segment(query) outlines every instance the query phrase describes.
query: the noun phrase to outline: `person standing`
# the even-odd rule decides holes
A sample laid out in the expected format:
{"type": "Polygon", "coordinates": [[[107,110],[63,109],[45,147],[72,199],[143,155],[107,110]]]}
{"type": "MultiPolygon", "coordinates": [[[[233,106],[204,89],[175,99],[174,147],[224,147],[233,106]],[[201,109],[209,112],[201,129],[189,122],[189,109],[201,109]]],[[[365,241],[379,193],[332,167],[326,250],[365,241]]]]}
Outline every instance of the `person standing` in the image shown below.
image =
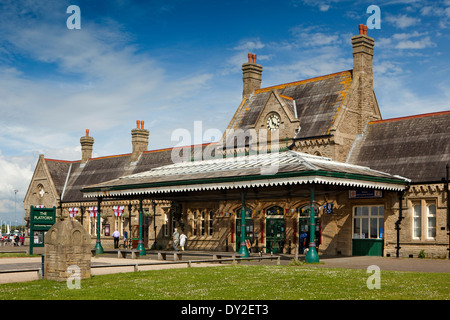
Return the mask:
{"type": "Polygon", "coordinates": [[[173,238],[173,247],[175,251],[179,251],[178,247],[180,238],[180,236],[177,230],[177,228],[174,229],[173,238]]]}
{"type": "Polygon", "coordinates": [[[128,246],[128,235],[127,231],[124,231],[123,242],[124,240],[124,248],[127,248],[128,246]]]}
{"type": "Polygon", "coordinates": [[[184,247],[186,242],[187,237],[182,231],[182,234],[180,236],[180,246],[182,251],[184,251],[184,247]]]}
{"type": "Polygon", "coordinates": [[[119,245],[119,242],[120,234],[118,230],[115,230],[112,235],[114,240],[114,248],[117,249],[119,245]]]}

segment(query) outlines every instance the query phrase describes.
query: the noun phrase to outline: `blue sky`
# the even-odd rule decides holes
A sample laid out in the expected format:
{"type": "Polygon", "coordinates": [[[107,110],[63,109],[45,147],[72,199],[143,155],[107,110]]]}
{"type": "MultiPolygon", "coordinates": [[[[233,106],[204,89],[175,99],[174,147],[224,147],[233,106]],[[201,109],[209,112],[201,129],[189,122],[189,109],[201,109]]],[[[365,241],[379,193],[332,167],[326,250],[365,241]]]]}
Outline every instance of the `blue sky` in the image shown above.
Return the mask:
{"type": "MultiPolygon", "coordinates": [[[[374,73],[375,91],[383,117],[388,118],[450,109],[450,40],[450,0],[432,1],[337,1],[296,0],[266,1],[201,1],[179,0],[166,1],[98,0],[48,0],[44,1],[0,0],[0,201],[0,220],[14,219],[14,189],[20,190],[17,195],[18,211],[22,212],[22,202],[39,154],[58,159],[75,160],[81,157],[79,139],[88,128],[95,139],[94,156],[101,156],[131,152],[131,131],[137,120],[143,120],[150,131],[149,149],[171,147],[179,142],[171,139],[174,130],[181,128],[193,131],[194,121],[202,121],[203,133],[208,129],[224,130],[241,100],[242,89],[241,66],[247,59],[247,52],[257,53],[257,62],[264,66],[262,87],[319,76],[352,68],[351,36],[358,34],[358,24],[365,24],[371,13],[366,12],[369,5],[378,5],[381,11],[381,29],[369,30],[368,35],[375,39],[374,73]],[[81,10],[81,30],[68,30],[66,8],[77,4],[81,10]]],[[[192,138],[192,143],[202,142],[200,137],[192,138]]]]}

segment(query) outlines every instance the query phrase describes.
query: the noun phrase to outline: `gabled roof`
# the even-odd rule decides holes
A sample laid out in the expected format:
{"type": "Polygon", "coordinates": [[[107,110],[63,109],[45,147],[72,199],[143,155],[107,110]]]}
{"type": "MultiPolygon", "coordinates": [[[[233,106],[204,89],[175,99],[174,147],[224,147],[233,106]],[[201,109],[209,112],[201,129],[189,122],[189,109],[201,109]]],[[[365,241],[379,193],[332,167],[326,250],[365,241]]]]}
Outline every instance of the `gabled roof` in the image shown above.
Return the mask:
{"type": "Polygon", "coordinates": [[[300,122],[301,129],[295,138],[301,139],[303,138],[327,135],[332,126],[352,81],[352,71],[348,70],[323,76],[290,83],[283,84],[255,90],[254,95],[248,99],[243,101],[234,116],[228,127],[230,129],[241,129],[245,130],[254,126],[261,113],[272,91],[276,90],[285,100],[287,107],[292,109],[293,114],[296,114],[300,122]]]}
{"type": "Polygon", "coordinates": [[[445,175],[445,166],[450,163],[450,111],[440,112],[370,122],[367,126],[363,135],[355,140],[353,148],[348,158],[348,163],[366,166],[392,174],[400,175],[411,179],[412,183],[427,182],[439,182],[445,175]]]}
{"type": "Polygon", "coordinates": [[[111,196],[119,196],[135,194],[145,194],[173,192],[230,189],[246,187],[258,187],[300,184],[307,184],[311,183],[393,190],[403,190],[410,180],[373,170],[369,168],[337,162],[330,159],[292,151],[233,157],[178,163],[153,169],[145,172],[121,177],[113,180],[83,188],[86,197],[111,196]]]}
{"type": "Polygon", "coordinates": [[[136,163],[131,162],[131,154],[126,154],[94,158],[89,159],[83,166],[80,161],[69,161],[50,159],[45,159],[46,163],[48,167],[58,193],[64,202],[74,202],[85,201],[81,190],[83,187],[115,179],[120,177],[145,171],[161,166],[172,164],[172,150],[188,150],[190,153],[190,157],[194,157],[194,153],[203,149],[210,144],[205,144],[197,148],[193,146],[155,150],[143,152],[136,163]]]}

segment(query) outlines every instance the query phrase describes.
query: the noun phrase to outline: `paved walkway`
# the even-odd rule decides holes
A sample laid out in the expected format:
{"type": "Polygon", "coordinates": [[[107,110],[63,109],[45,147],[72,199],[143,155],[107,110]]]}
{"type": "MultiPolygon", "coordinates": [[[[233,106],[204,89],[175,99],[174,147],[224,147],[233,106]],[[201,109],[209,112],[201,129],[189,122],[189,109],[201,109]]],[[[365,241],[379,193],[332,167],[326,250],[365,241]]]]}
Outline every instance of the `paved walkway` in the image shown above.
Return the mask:
{"type": "MultiPolygon", "coordinates": [[[[304,265],[322,268],[366,269],[371,265],[376,265],[382,270],[425,272],[431,272],[450,273],[450,259],[438,260],[411,258],[362,257],[330,257],[320,256],[320,264],[310,264],[304,265]]],[[[152,252],[148,251],[146,255],[136,259],[127,258],[125,259],[118,259],[116,253],[106,254],[92,258],[91,262],[91,266],[109,265],[151,262],[157,264],[150,266],[139,266],[139,271],[173,268],[186,268],[187,264],[164,264],[163,261],[157,260],[156,252],[152,252]]],[[[0,270],[26,269],[29,268],[40,268],[42,263],[41,257],[19,257],[15,258],[0,258],[0,270]]],[[[38,273],[34,270],[33,272],[0,274],[0,283],[31,281],[38,279],[38,273]]],[[[125,266],[123,267],[91,268],[91,275],[125,272],[134,272],[134,266],[125,266]]],[[[212,252],[191,252],[184,252],[183,260],[212,259],[212,252]]],[[[241,264],[277,264],[276,260],[263,260],[260,262],[256,261],[242,261],[241,264]]],[[[288,265],[293,259],[293,255],[282,254],[279,262],[283,265],[288,265]]],[[[226,263],[220,264],[216,263],[193,263],[192,267],[221,266],[228,264],[226,263]]],[[[300,260],[304,262],[304,256],[299,256],[300,260]]],[[[5,251],[0,249],[0,252],[5,251]]]]}

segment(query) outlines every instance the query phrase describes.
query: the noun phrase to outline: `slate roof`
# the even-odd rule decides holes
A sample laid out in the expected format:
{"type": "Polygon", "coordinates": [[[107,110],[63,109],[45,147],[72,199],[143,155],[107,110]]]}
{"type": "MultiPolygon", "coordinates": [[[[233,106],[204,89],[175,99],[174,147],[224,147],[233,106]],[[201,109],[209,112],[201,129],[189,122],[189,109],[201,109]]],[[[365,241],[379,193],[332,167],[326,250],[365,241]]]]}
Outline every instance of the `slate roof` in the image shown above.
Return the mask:
{"type": "MultiPolygon", "coordinates": [[[[167,149],[163,149],[143,152],[137,162],[133,163],[130,160],[132,154],[127,154],[93,158],[83,165],[81,165],[81,161],[69,161],[49,159],[45,159],[49,171],[58,193],[64,202],[74,202],[87,201],[83,197],[81,189],[86,186],[119,178],[123,176],[137,173],[149,170],[153,168],[174,163],[172,162],[172,147],[167,149]]],[[[185,150],[190,147],[191,157],[194,157],[194,153],[204,149],[209,144],[204,144],[198,149],[190,146],[176,149],[185,150]]]]}
{"type": "Polygon", "coordinates": [[[255,124],[265,105],[269,97],[272,90],[276,90],[280,95],[284,96],[286,104],[292,112],[300,121],[301,129],[295,138],[299,139],[327,135],[331,127],[344,100],[351,83],[353,71],[349,70],[309,79],[255,90],[254,95],[244,102],[237,111],[232,121],[229,126],[229,129],[241,129],[245,130],[250,128],[255,124]]]}
{"type": "Polygon", "coordinates": [[[361,137],[357,138],[346,162],[361,165],[392,174],[400,175],[411,179],[412,183],[429,182],[440,182],[445,175],[445,166],[450,163],[450,111],[375,121],[369,123],[361,137]]]}
{"type": "Polygon", "coordinates": [[[328,184],[394,190],[403,189],[409,181],[405,178],[384,173],[365,167],[337,162],[330,159],[306,154],[294,151],[214,159],[178,163],[156,168],[145,172],[121,177],[117,179],[85,187],[86,197],[93,197],[107,195],[112,196],[145,193],[210,190],[246,187],[256,187],[278,185],[311,183],[328,184]]]}

